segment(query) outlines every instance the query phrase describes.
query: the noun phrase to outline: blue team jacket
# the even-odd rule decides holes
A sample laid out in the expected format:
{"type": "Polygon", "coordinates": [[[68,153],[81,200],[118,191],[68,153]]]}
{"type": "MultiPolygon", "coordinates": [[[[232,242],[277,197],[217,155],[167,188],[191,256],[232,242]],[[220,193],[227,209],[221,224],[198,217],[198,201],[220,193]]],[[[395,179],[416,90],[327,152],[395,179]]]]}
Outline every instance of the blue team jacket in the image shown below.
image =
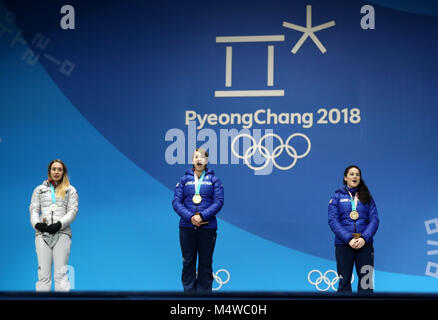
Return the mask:
{"type": "MultiPolygon", "coordinates": [[[[345,186],[343,186],[337,190],[330,200],[328,208],[328,222],[331,229],[335,235],[335,244],[348,244],[351,239],[353,238],[352,233],[354,233],[354,220],[351,219],[349,215],[352,210],[351,198],[345,186]]],[[[356,232],[361,233],[361,237],[365,239],[366,243],[372,243],[374,235],[377,231],[379,224],[379,219],[377,209],[373,199],[370,203],[364,204],[358,201],[357,206],[357,210],[359,213],[359,217],[356,221],[356,232]]],[[[355,188],[350,190],[354,198],[356,190],[355,188]]]]}
{"type": "Polygon", "coordinates": [[[193,203],[192,199],[195,193],[194,169],[188,169],[185,173],[180,179],[176,186],[174,193],[174,198],[172,204],[175,211],[181,218],[179,225],[181,227],[194,227],[191,222],[191,218],[195,212],[199,212],[204,220],[210,222],[200,228],[210,228],[217,229],[217,224],[216,215],[221,209],[224,203],[224,194],[222,182],[215,174],[213,170],[206,169],[206,172],[201,185],[200,192],[202,199],[201,203],[197,205],[193,203]]]}

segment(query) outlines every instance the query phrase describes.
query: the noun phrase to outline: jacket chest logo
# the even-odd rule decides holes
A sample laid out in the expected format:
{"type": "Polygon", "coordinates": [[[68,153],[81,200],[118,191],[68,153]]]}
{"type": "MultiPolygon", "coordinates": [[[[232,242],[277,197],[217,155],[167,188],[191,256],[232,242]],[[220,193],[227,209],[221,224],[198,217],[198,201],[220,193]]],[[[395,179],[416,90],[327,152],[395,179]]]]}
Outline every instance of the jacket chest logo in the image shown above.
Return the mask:
{"type": "MultiPolygon", "coordinates": [[[[202,181],[201,185],[212,185],[212,182],[210,181],[202,181]]],[[[185,186],[191,185],[195,185],[195,182],[193,181],[189,181],[185,183],[185,186]]]]}

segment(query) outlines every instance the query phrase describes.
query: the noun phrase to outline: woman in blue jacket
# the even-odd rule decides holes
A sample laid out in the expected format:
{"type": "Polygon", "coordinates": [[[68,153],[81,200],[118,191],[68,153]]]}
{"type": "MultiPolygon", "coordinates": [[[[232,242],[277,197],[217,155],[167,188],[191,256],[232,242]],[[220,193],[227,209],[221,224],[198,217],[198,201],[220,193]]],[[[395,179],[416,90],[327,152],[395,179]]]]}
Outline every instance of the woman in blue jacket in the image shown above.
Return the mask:
{"type": "Polygon", "coordinates": [[[354,263],[358,277],[358,292],[372,292],[374,287],[373,283],[374,267],[374,257],[373,238],[379,226],[379,220],[376,205],[362,177],[361,171],[357,166],[353,165],[346,168],[344,172],[343,182],[343,186],[337,190],[329,202],[328,213],[328,219],[329,225],[335,236],[336,257],[339,280],[338,292],[352,292],[351,283],[353,268],[354,263]]]}
{"type": "Polygon", "coordinates": [[[220,179],[216,177],[214,171],[207,168],[208,158],[208,154],[204,149],[200,148],[195,150],[192,159],[194,167],[186,171],[184,176],[181,177],[175,188],[174,197],[172,204],[175,211],[180,217],[179,228],[180,242],[183,259],[182,281],[183,287],[185,292],[211,292],[213,279],[212,261],[216,238],[217,223],[216,215],[221,209],[224,202],[224,195],[222,183],[220,179]],[[196,264],[199,255],[198,269],[196,273],[196,264]]]}

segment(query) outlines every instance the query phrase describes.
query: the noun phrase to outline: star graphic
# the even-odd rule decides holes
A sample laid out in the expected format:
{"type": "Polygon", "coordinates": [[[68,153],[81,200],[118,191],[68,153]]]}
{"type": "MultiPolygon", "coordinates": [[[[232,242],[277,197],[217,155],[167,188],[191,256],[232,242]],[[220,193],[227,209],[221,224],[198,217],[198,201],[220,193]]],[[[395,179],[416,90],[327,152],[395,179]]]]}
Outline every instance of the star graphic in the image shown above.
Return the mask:
{"type": "Polygon", "coordinates": [[[310,37],[318,48],[319,48],[322,53],[324,53],[327,51],[326,49],[316,36],[315,32],[335,26],[335,21],[333,20],[329,22],[313,27],[312,26],[312,6],[307,4],[306,9],[306,27],[304,27],[287,22],[283,22],[282,26],[286,28],[291,29],[298,31],[303,32],[303,34],[291,51],[295,55],[307,38],[310,37]]]}

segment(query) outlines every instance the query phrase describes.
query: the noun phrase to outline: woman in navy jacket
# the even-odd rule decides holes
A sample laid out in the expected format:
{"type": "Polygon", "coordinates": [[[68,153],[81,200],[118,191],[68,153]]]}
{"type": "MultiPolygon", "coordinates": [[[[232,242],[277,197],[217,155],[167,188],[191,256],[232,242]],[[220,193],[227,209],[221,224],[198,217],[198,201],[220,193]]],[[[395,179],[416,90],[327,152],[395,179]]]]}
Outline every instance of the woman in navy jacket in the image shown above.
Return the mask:
{"type": "Polygon", "coordinates": [[[192,160],[194,167],[186,171],[184,176],[181,177],[175,188],[174,197],[172,204],[175,211],[180,217],[179,230],[180,228],[180,242],[183,259],[182,282],[185,292],[197,291],[200,292],[211,292],[213,279],[212,261],[216,238],[217,223],[216,215],[222,208],[224,201],[224,194],[221,180],[215,176],[214,170],[209,170],[206,166],[208,162],[208,154],[204,149],[200,148],[195,150],[192,160]],[[198,271],[196,274],[196,263],[199,255],[198,271]]]}
{"type": "Polygon", "coordinates": [[[353,165],[346,168],[344,172],[343,182],[343,186],[337,190],[329,202],[328,213],[328,219],[329,225],[335,236],[336,257],[339,280],[338,292],[351,292],[351,282],[354,263],[358,277],[358,292],[372,292],[374,287],[373,283],[374,267],[374,257],[373,238],[379,226],[379,220],[376,205],[362,177],[361,171],[357,166],[353,165]]]}

